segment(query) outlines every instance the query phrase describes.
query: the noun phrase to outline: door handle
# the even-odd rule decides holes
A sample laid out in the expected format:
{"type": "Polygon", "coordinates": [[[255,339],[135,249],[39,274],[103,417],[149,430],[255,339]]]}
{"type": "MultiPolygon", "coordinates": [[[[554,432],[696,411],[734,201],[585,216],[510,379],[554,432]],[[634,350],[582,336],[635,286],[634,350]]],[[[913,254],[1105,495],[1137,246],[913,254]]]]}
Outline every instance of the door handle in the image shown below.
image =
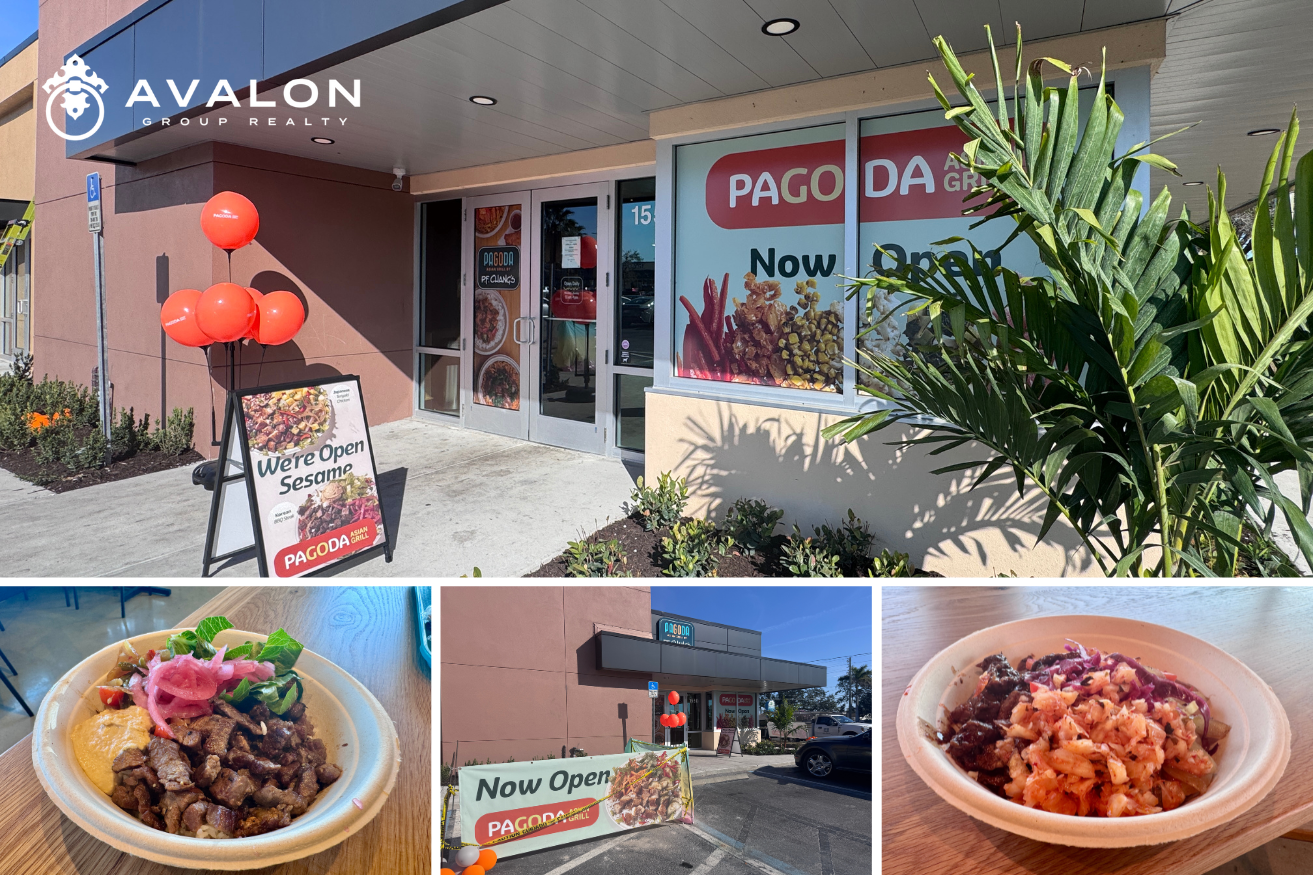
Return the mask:
{"type": "Polygon", "coordinates": [[[514,320],[513,337],[516,343],[525,344],[532,344],[534,341],[534,321],[532,317],[520,317],[514,320]],[[521,323],[528,323],[528,335],[527,339],[521,338],[521,323]]]}

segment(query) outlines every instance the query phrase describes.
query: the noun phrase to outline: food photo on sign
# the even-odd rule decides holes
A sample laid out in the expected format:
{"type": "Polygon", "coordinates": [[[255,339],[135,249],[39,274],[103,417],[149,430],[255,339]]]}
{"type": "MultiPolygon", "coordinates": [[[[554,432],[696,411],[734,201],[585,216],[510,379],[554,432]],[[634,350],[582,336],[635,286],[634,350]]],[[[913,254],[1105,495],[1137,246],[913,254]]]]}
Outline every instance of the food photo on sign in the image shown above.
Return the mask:
{"type": "Polygon", "coordinates": [[[376,483],[377,478],[358,380],[350,379],[241,395],[241,410],[263,550],[276,577],[295,577],[386,542],[386,533],[376,483]]]}
{"type": "Polygon", "coordinates": [[[844,243],[844,128],[842,124],[677,147],[676,248],[676,371],[682,377],[831,392],[841,390],[843,366],[843,290],[841,284],[844,243]]]}

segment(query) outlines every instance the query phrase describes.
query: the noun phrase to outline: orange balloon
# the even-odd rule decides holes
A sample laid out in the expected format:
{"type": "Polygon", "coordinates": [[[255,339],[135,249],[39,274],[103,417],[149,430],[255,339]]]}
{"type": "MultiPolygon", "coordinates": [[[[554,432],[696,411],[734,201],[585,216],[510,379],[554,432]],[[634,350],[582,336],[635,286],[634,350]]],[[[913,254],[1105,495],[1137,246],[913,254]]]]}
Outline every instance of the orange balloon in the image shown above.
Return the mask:
{"type": "Polygon", "coordinates": [[[285,343],[293,338],[303,325],[305,318],[304,308],[298,296],[286,291],[275,291],[261,297],[259,302],[258,331],[255,339],[261,344],[274,345],[285,343]]]}
{"type": "Polygon", "coordinates": [[[442,868],[440,871],[440,875],[455,875],[455,872],[453,870],[446,868],[442,868]]]}
{"type": "Polygon", "coordinates": [[[464,869],[461,875],[486,875],[484,866],[474,864],[464,869]]]}
{"type": "Polygon", "coordinates": [[[201,228],[206,237],[217,247],[227,250],[238,249],[250,243],[255,237],[259,228],[259,216],[254,204],[247,198],[235,192],[225,191],[214,195],[204,206],[201,217],[201,228]]]}
{"type": "Polygon", "coordinates": [[[193,347],[206,346],[214,341],[200,329],[197,317],[197,309],[202,293],[194,289],[182,289],[170,295],[161,307],[160,320],[163,329],[169,337],[184,346],[193,347]]]}
{"type": "Polygon", "coordinates": [[[259,311],[258,307],[260,299],[263,297],[263,293],[254,288],[248,287],[246,289],[256,303],[257,307],[256,319],[244,337],[254,340],[257,339],[259,320],[259,311]]]}
{"type": "Polygon", "coordinates": [[[491,849],[482,849],[479,854],[478,865],[483,867],[486,870],[492,869],[495,865],[497,861],[497,854],[491,849]]]}
{"type": "Polygon", "coordinates": [[[198,322],[202,331],[215,341],[226,342],[239,340],[246,335],[257,315],[256,304],[245,288],[233,283],[220,283],[210,287],[200,295],[197,310],[198,322]]]}

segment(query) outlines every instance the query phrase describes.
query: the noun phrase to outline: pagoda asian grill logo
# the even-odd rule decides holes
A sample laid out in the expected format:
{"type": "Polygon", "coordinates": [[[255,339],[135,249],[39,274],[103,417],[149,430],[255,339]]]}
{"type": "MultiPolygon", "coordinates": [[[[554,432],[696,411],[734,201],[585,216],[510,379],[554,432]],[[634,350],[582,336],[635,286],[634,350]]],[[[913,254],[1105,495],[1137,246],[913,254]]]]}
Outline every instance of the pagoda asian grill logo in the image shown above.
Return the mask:
{"type": "MultiPolygon", "coordinates": [[[[704,187],[707,214],[720,229],[742,229],[844,224],[845,140],[838,140],[732,153],[720,157],[709,170],[704,187]]],[[[861,140],[859,222],[872,222],[961,217],[963,209],[976,201],[965,201],[971,189],[984,181],[952,156],[963,149],[965,137],[957,127],[949,125],[917,130],[864,136],[861,140]]]]}

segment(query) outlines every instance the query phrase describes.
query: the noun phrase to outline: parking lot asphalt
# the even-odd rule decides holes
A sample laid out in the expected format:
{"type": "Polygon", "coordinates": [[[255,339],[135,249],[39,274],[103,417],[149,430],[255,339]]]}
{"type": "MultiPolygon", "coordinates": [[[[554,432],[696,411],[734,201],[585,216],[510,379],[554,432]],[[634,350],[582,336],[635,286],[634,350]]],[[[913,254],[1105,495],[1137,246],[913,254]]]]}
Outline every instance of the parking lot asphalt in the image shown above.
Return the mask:
{"type": "Polygon", "coordinates": [[[872,873],[872,813],[870,797],[871,776],[839,773],[825,782],[815,782],[798,769],[781,764],[769,766],[769,774],[727,773],[695,781],[696,821],[693,825],[667,824],[498,860],[496,875],[630,875],[863,875],[872,873]]]}

